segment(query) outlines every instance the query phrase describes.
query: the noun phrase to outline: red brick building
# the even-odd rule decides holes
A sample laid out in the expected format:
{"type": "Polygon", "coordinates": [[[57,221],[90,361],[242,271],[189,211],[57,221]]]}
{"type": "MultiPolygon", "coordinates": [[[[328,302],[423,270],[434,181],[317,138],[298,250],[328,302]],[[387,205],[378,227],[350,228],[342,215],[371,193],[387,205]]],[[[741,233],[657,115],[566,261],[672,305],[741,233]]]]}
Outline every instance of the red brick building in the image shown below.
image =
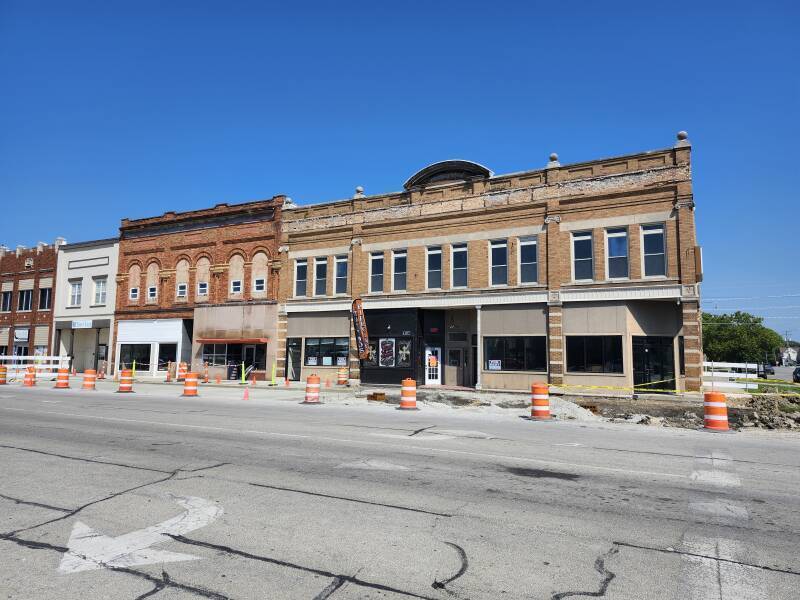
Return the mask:
{"type": "Polygon", "coordinates": [[[59,237],[52,246],[41,242],[31,249],[20,245],[14,251],[0,245],[0,355],[30,356],[35,355],[50,355],[51,351],[50,343],[53,317],[53,299],[54,283],[56,272],[58,247],[66,242],[59,237]]]}
{"type": "Polygon", "coordinates": [[[136,361],[137,373],[164,374],[169,362],[184,361],[200,372],[208,362],[211,377],[230,375],[229,365],[245,365],[260,380],[268,376],[275,359],[274,341],[276,336],[278,276],[274,261],[277,254],[280,212],[284,197],[280,196],[273,199],[233,205],[219,204],[213,208],[180,213],[168,212],[160,216],[133,220],[123,219],[120,227],[119,264],[115,318],[115,345],[113,359],[115,367],[128,367],[136,361]]]}

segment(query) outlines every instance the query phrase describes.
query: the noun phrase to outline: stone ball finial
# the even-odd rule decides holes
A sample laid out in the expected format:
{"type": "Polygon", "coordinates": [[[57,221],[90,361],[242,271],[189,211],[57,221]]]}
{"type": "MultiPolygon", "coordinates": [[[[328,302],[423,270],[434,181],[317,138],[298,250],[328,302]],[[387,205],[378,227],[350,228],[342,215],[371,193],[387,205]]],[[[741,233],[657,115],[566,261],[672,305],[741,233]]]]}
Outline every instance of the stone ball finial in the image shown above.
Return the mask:
{"type": "Polygon", "coordinates": [[[557,162],[559,157],[558,158],[558,154],[554,152],[549,155],[549,160],[553,162],[557,162]]]}
{"type": "Polygon", "coordinates": [[[688,135],[687,131],[683,130],[682,130],[677,133],[677,138],[680,142],[681,141],[688,139],[688,135]]]}
{"type": "Polygon", "coordinates": [[[358,193],[360,194],[364,192],[364,188],[361,186],[357,186],[355,189],[356,193],[358,193]]]}

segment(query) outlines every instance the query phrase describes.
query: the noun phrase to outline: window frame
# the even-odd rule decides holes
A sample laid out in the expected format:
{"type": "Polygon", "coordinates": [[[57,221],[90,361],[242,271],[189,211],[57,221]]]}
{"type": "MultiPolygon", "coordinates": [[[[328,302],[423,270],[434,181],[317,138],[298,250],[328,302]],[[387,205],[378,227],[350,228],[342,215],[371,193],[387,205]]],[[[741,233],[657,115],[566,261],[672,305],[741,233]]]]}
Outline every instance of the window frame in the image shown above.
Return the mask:
{"type": "Polygon", "coordinates": [[[614,334],[584,334],[568,335],[564,336],[564,370],[565,374],[589,375],[602,376],[625,376],[625,336],[621,334],[612,333],[614,334]],[[606,349],[604,338],[616,338],[619,340],[620,358],[620,371],[591,371],[587,369],[588,365],[585,340],[583,346],[583,355],[584,371],[574,371],[570,369],[569,342],[570,338],[600,338],[601,350],[601,363],[604,369],[607,361],[605,353],[606,349]]]}
{"type": "Polygon", "coordinates": [[[129,300],[133,300],[138,302],[139,298],[139,287],[130,287],[129,290],[129,300]]]}
{"type": "Polygon", "coordinates": [[[254,293],[266,293],[266,277],[259,276],[253,278],[253,289],[252,287],[254,293]]]}
{"type": "Polygon", "coordinates": [[[93,289],[93,302],[92,306],[104,306],[107,304],[108,296],[108,276],[99,276],[97,277],[92,277],[93,289]],[[99,283],[102,283],[102,301],[98,300],[99,283]]]}
{"type": "MultiPolygon", "coordinates": [[[[644,223],[640,225],[640,243],[641,265],[641,271],[642,279],[663,279],[668,277],[667,235],[667,231],[666,222],[659,222],[655,223],[644,223]],[[651,275],[646,275],[646,256],[648,256],[645,251],[645,235],[653,235],[644,231],[646,227],[660,227],[662,239],[662,250],[664,269],[663,274],[651,275]]],[[[650,254],[650,256],[654,256],[658,254],[650,254]]]]}
{"type": "Polygon", "coordinates": [[[338,365],[338,355],[341,351],[346,363],[349,362],[349,349],[350,341],[349,337],[343,336],[316,336],[303,337],[301,366],[306,367],[322,367],[333,368],[347,365],[338,365]],[[332,361],[330,365],[326,365],[322,364],[322,340],[332,339],[332,361]],[[309,348],[316,348],[316,356],[317,361],[315,365],[308,364],[309,352],[309,348]],[[313,339],[316,343],[310,343],[313,339]],[[339,349],[344,348],[343,352],[339,349]]]}
{"type": "Polygon", "coordinates": [[[467,242],[461,243],[453,243],[450,247],[450,289],[469,289],[469,250],[467,242]],[[466,258],[466,266],[462,269],[465,271],[466,279],[465,285],[461,286],[454,285],[456,268],[455,265],[455,253],[459,253],[463,252],[466,258]]]}
{"type": "Polygon", "coordinates": [[[148,286],[147,291],[147,300],[157,300],[158,298],[158,287],[156,286],[148,286]]]}
{"type": "Polygon", "coordinates": [[[176,286],[176,299],[188,299],[188,283],[178,283],[176,286]]]}
{"type": "Polygon", "coordinates": [[[334,274],[333,272],[334,285],[333,289],[334,295],[347,295],[348,291],[349,267],[348,255],[339,255],[334,257],[334,274]],[[345,272],[343,277],[338,276],[338,266],[343,263],[345,266],[345,272]],[[340,280],[344,280],[344,289],[339,292],[339,284],[340,280]]]}
{"type": "Polygon", "coordinates": [[[308,296],[308,259],[295,259],[294,269],[293,292],[293,297],[298,298],[303,298],[308,296]],[[298,272],[301,267],[305,267],[305,279],[298,279],[298,272]],[[302,281],[304,289],[302,294],[298,294],[298,283],[302,281]]]}
{"type": "Polygon", "coordinates": [[[13,290],[8,290],[0,293],[0,312],[6,313],[10,313],[12,311],[13,301],[13,290]]]}
{"type": "Polygon", "coordinates": [[[25,290],[18,290],[18,295],[17,312],[31,312],[33,309],[33,289],[27,289],[25,290]],[[27,308],[21,308],[23,295],[28,296],[27,308]]]}
{"type": "Polygon", "coordinates": [[[496,288],[509,287],[509,249],[510,245],[508,239],[495,239],[488,241],[488,279],[489,287],[496,288]],[[494,284],[494,267],[499,265],[495,265],[493,259],[493,251],[496,247],[505,249],[505,268],[506,270],[505,283],[494,284]]]}
{"type": "Polygon", "coordinates": [[[315,297],[323,297],[327,296],[328,266],[328,257],[315,257],[313,262],[314,266],[313,277],[313,286],[312,295],[315,297]],[[324,267],[325,278],[318,278],[318,267],[324,267]],[[322,293],[318,293],[317,287],[320,281],[324,281],[322,293]]]}
{"type": "Polygon", "coordinates": [[[623,226],[621,227],[611,227],[604,229],[605,268],[605,272],[606,280],[611,281],[622,281],[630,279],[630,239],[628,227],[623,226]],[[626,253],[624,258],[626,259],[626,274],[621,277],[612,277],[610,271],[610,260],[613,258],[623,258],[618,256],[612,257],[610,254],[610,249],[609,238],[624,237],[625,239],[626,253]]]}
{"type": "Polygon", "coordinates": [[[368,274],[368,294],[384,294],[385,264],[385,253],[381,251],[379,252],[371,252],[369,257],[368,274]],[[373,266],[374,262],[380,260],[382,269],[381,272],[381,286],[380,290],[373,290],[373,266]]]}
{"type": "Polygon", "coordinates": [[[584,231],[571,232],[571,240],[570,244],[571,256],[571,270],[572,282],[591,282],[595,281],[594,265],[595,263],[594,247],[593,230],[584,230],[584,231]],[[591,265],[591,278],[587,279],[577,279],[575,273],[576,260],[584,261],[589,260],[591,265]],[[590,257],[587,259],[575,259],[575,245],[576,241],[582,241],[588,238],[590,245],[590,257]]]}
{"type": "Polygon", "coordinates": [[[209,286],[207,281],[198,281],[197,284],[197,296],[200,297],[208,297],[209,293],[208,294],[209,286]],[[205,286],[205,292],[201,291],[201,286],[205,286]]]}
{"type": "Polygon", "coordinates": [[[488,335],[482,336],[483,340],[483,364],[481,367],[485,373],[501,373],[505,372],[518,373],[548,373],[549,369],[548,342],[547,335],[543,334],[535,335],[525,334],[519,335],[488,335]],[[523,368],[519,369],[511,369],[507,368],[503,365],[506,355],[506,339],[513,338],[522,340],[523,362],[523,368]],[[526,369],[525,366],[527,362],[527,347],[526,340],[529,338],[537,338],[538,342],[542,344],[542,348],[544,353],[544,368],[540,370],[538,369],[526,369]],[[503,358],[501,362],[501,368],[498,370],[489,370],[489,353],[487,348],[489,341],[495,339],[503,339],[503,358]]]}
{"type": "Polygon", "coordinates": [[[37,307],[37,310],[42,311],[48,311],[52,309],[52,298],[53,296],[51,287],[44,287],[39,289],[39,295],[37,307]],[[42,296],[46,291],[47,302],[47,306],[43,307],[42,304],[42,296]]]}
{"type": "Polygon", "coordinates": [[[82,277],[78,279],[72,279],[68,280],[70,288],[70,292],[69,292],[67,308],[80,308],[82,304],[82,287],[83,282],[82,277]],[[77,303],[76,300],[76,296],[75,291],[77,288],[77,303]]]}
{"type": "Polygon", "coordinates": [[[243,280],[239,279],[230,279],[229,291],[230,295],[242,295],[244,292],[243,284],[243,280]],[[239,291],[235,290],[234,288],[238,283],[239,291]]]}
{"type": "Polygon", "coordinates": [[[444,282],[443,277],[444,270],[443,267],[443,253],[441,245],[435,245],[425,247],[425,290],[442,290],[444,282]],[[430,276],[429,259],[432,254],[439,254],[440,266],[438,270],[440,282],[438,287],[430,287],[429,282],[430,276]]]}
{"type": "Polygon", "coordinates": [[[408,286],[408,253],[407,249],[398,249],[396,250],[392,250],[391,273],[391,288],[392,292],[407,292],[408,286]],[[405,258],[405,270],[401,272],[396,270],[396,260],[399,258],[405,258]],[[395,284],[395,276],[402,273],[404,280],[404,284],[402,288],[397,288],[395,284]]]}
{"type": "Polygon", "coordinates": [[[517,245],[517,275],[518,285],[523,286],[528,286],[539,285],[538,239],[538,235],[519,237],[517,245]],[[523,281],[522,276],[522,264],[534,264],[536,267],[536,277],[534,281],[523,281]],[[522,263],[522,252],[523,248],[528,246],[534,246],[536,259],[533,263],[522,263]]]}

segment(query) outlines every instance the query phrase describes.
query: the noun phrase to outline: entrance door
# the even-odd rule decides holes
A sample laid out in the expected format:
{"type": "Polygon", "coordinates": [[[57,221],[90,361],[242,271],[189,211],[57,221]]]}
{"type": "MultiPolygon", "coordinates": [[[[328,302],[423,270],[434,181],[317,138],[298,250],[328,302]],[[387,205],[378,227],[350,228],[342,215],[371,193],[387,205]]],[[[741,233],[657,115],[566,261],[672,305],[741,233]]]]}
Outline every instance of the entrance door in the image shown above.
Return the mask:
{"type": "Polygon", "coordinates": [[[301,376],[301,364],[302,342],[302,338],[287,338],[286,372],[285,377],[291,381],[299,381],[301,376]]]}
{"type": "Polygon", "coordinates": [[[441,385],[441,348],[439,347],[425,346],[425,385],[441,385]]]}
{"type": "Polygon", "coordinates": [[[673,338],[656,336],[633,336],[633,345],[634,388],[638,391],[659,390],[670,390],[676,388],[675,373],[673,338]]]}
{"type": "Polygon", "coordinates": [[[464,350],[460,348],[450,348],[448,351],[448,361],[447,365],[448,371],[446,375],[446,382],[448,383],[452,380],[455,385],[460,386],[465,386],[465,375],[464,350]]]}
{"type": "Polygon", "coordinates": [[[255,345],[243,345],[243,361],[245,364],[245,368],[252,368],[255,364],[255,359],[256,349],[255,345]]]}

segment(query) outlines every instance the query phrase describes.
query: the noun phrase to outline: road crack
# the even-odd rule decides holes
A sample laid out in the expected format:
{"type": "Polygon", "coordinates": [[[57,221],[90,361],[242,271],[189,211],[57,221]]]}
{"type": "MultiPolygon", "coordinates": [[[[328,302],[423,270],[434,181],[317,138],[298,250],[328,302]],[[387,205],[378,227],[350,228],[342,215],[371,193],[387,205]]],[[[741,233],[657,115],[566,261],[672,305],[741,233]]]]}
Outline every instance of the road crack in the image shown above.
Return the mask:
{"type": "Polygon", "coordinates": [[[231,547],[193,539],[180,535],[166,533],[165,535],[177,541],[185,544],[209,549],[228,554],[292,569],[336,580],[341,580],[342,584],[346,583],[374,590],[382,591],[424,600],[439,600],[433,597],[418,594],[386,585],[361,579],[355,575],[346,575],[320,569],[265,556],[253,554],[249,552],[232,548],[231,547]]]}
{"type": "Polygon", "coordinates": [[[595,570],[603,576],[600,586],[598,591],[569,591],[556,593],[551,596],[551,600],[561,600],[565,598],[576,596],[603,597],[605,594],[612,580],[616,577],[615,573],[609,570],[606,566],[606,562],[620,551],[617,544],[613,543],[611,548],[606,552],[597,558],[594,565],[595,570]]]}
{"type": "Polygon", "coordinates": [[[0,498],[8,500],[18,504],[33,506],[50,510],[54,511],[65,512],[71,512],[73,509],[69,509],[45,504],[32,501],[23,500],[2,494],[0,494],[0,498]]]}
{"type": "Polygon", "coordinates": [[[171,471],[159,469],[126,464],[81,457],[60,454],[29,448],[0,444],[0,448],[11,449],[65,459],[83,462],[108,465],[131,469],[139,470],[162,473],[171,473],[171,471]]]}

